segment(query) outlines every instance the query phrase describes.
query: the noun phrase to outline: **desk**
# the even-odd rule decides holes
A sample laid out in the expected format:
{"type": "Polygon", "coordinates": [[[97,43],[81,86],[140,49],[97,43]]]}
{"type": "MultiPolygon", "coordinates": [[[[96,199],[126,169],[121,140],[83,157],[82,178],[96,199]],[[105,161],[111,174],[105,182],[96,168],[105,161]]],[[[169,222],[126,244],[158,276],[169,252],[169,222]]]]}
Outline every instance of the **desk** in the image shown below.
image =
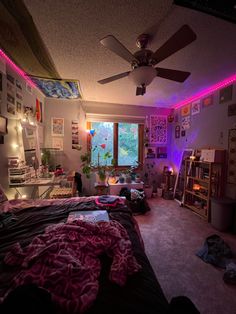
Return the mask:
{"type": "Polygon", "coordinates": [[[22,195],[18,188],[31,187],[32,189],[30,197],[31,199],[42,198],[43,198],[48,195],[48,193],[52,190],[54,186],[59,185],[62,179],[63,181],[63,177],[53,177],[51,178],[32,178],[23,183],[15,184],[10,184],[9,187],[11,188],[15,188],[15,189],[19,195],[23,196],[22,195]]]}
{"type": "Polygon", "coordinates": [[[120,182],[113,184],[109,183],[109,194],[112,195],[119,195],[120,192],[122,188],[127,187],[129,189],[143,189],[144,184],[143,182],[137,183],[134,181],[131,182],[133,183],[118,183],[120,182]]]}

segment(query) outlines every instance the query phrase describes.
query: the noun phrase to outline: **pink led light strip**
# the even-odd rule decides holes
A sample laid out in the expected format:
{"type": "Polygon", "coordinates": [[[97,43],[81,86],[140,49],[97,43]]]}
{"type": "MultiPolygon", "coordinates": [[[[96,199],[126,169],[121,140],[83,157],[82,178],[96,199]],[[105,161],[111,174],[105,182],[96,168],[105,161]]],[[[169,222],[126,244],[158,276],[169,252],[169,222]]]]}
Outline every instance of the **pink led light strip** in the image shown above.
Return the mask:
{"type": "Polygon", "coordinates": [[[8,64],[10,66],[22,77],[24,78],[22,79],[25,79],[30,86],[35,88],[36,86],[27,76],[27,74],[16,65],[2,50],[1,48],[0,51],[0,57],[2,57],[8,64]]]}
{"type": "Polygon", "coordinates": [[[221,88],[231,84],[236,81],[236,74],[235,74],[230,77],[222,81],[217,83],[201,92],[200,92],[193,96],[179,103],[175,104],[172,108],[177,109],[194,101],[211,93],[221,88]]]}

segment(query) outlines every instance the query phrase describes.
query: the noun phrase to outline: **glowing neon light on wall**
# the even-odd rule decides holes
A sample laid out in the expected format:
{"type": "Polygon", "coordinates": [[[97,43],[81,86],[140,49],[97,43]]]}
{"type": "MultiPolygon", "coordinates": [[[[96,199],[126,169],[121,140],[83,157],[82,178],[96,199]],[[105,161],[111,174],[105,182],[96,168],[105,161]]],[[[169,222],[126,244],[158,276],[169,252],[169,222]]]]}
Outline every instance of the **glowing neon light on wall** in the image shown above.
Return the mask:
{"type": "Polygon", "coordinates": [[[15,64],[3,51],[4,50],[0,49],[0,57],[4,59],[7,63],[10,66],[25,80],[26,80],[28,84],[32,87],[36,88],[36,85],[28,78],[26,73],[15,64]]]}
{"type": "Polygon", "coordinates": [[[205,96],[216,91],[217,90],[231,84],[236,81],[236,74],[235,74],[228,78],[227,78],[224,80],[215,84],[208,88],[185,100],[174,105],[172,108],[177,109],[196,100],[205,96]]]}

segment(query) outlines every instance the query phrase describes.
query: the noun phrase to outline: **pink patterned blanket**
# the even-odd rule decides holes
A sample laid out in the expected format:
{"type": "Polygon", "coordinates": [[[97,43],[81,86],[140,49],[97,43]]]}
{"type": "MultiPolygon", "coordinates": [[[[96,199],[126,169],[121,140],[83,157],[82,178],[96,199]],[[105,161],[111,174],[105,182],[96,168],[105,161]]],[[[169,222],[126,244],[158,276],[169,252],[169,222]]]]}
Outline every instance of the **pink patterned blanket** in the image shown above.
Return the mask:
{"type": "Polygon", "coordinates": [[[112,262],[109,277],[110,280],[121,286],[125,285],[128,276],[140,270],[141,266],[137,262],[133,254],[130,240],[126,231],[122,225],[115,221],[105,222],[99,222],[95,224],[79,220],[71,224],[58,224],[47,227],[44,234],[35,237],[29,246],[21,248],[18,242],[5,257],[4,261],[7,265],[18,266],[18,270],[11,285],[11,290],[18,286],[23,284],[34,283],[48,290],[51,294],[54,301],[67,313],[81,313],[87,310],[92,304],[96,298],[99,286],[98,279],[100,273],[101,267],[99,256],[104,253],[112,258],[112,262]]]}

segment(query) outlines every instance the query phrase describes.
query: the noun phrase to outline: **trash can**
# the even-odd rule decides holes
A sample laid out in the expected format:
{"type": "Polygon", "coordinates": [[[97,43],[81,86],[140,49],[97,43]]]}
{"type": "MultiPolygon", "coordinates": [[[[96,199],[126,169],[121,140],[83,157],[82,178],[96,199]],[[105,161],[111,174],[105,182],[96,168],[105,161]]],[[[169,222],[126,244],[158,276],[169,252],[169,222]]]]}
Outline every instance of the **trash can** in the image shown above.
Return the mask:
{"type": "Polygon", "coordinates": [[[236,202],[235,200],[228,198],[211,198],[211,223],[214,228],[220,231],[229,231],[231,230],[233,226],[234,212],[234,206],[236,202]]]}

